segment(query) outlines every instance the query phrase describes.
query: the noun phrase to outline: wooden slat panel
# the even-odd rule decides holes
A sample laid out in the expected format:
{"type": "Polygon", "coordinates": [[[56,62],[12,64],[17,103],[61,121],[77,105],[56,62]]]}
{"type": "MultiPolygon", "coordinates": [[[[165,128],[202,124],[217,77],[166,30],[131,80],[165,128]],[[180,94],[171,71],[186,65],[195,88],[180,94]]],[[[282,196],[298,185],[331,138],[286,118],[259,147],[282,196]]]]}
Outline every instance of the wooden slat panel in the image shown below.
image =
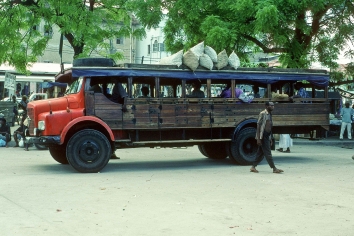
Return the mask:
{"type": "MultiPolygon", "coordinates": [[[[119,113],[117,108],[120,104],[113,103],[111,104],[107,103],[108,99],[101,95],[98,100],[95,107],[96,113],[106,118],[107,122],[115,127],[120,125],[126,129],[144,129],[185,128],[199,128],[222,127],[233,127],[245,118],[250,117],[258,118],[259,112],[265,109],[264,103],[236,103],[239,99],[203,99],[191,98],[187,99],[179,98],[164,98],[159,100],[155,98],[145,99],[127,99],[127,106],[128,112],[119,113]],[[112,121],[112,116],[118,116],[123,115],[125,121],[112,121]],[[160,125],[158,118],[162,119],[160,125]],[[214,119],[212,124],[210,118],[214,119]]],[[[325,105],[322,103],[281,103],[275,103],[275,109],[273,113],[274,126],[316,125],[328,125],[329,104],[325,105]]]]}
{"type": "Polygon", "coordinates": [[[281,115],[277,116],[273,115],[272,120],[273,118],[273,122],[280,121],[291,121],[298,120],[296,121],[303,120],[309,120],[313,121],[320,120],[328,120],[329,122],[329,118],[323,115],[317,114],[315,115],[310,116],[304,115],[299,115],[295,116],[293,115],[281,115]]]}
{"type": "Polygon", "coordinates": [[[115,120],[106,120],[108,119],[104,120],[110,128],[115,129],[122,129],[123,127],[123,122],[120,120],[118,121],[114,119],[115,120]]]}
{"type": "Polygon", "coordinates": [[[118,104],[116,103],[115,103],[109,100],[106,96],[101,93],[96,93],[94,94],[95,100],[95,105],[97,106],[99,104],[105,104],[103,105],[112,104],[118,104]]]}

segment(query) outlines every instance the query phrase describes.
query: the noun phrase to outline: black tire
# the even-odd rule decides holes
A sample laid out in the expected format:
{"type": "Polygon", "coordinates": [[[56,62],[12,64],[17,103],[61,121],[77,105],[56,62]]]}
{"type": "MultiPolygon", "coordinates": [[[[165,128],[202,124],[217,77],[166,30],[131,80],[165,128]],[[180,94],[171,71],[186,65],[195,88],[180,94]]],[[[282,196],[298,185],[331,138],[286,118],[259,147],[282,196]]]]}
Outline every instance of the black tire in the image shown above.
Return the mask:
{"type": "Polygon", "coordinates": [[[33,145],[39,150],[48,150],[48,147],[40,144],[37,144],[37,143],[33,145]]]}
{"type": "Polygon", "coordinates": [[[84,173],[96,173],[100,171],[105,167],[108,162],[110,158],[112,153],[112,149],[109,141],[105,135],[98,131],[90,129],[85,129],[73,135],[70,139],[67,145],[67,149],[66,153],[67,155],[68,161],[73,168],[78,171],[84,173]]]}
{"type": "Polygon", "coordinates": [[[202,145],[202,149],[205,154],[204,155],[209,158],[212,159],[223,159],[227,158],[228,154],[227,149],[227,144],[225,143],[207,143],[209,144],[204,144],[202,145]]]}
{"type": "Polygon", "coordinates": [[[203,149],[203,145],[198,145],[198,150],[199,148],[200,153],[206,157],[208,157],[206,154],[203,149]]]}
{"type": "Polygon", "coordinates": [[[237,134],[236,140],[230,143],[229,154],[231,160],[237,164],[244,165],[251,165],[255,159],[258,148],[257,142],[255,138],[256,133],[256,129],[252,127],[248,127],[243,129],[237,134]]]}
{"type": "Polygon", "coordinates": [[[54,160],[61,164],[67,164],[69,163],[66,156],[66,149],[64,145],[59,145],[61,146],[53,146],[49,147],[49,151],[54,160]]]}

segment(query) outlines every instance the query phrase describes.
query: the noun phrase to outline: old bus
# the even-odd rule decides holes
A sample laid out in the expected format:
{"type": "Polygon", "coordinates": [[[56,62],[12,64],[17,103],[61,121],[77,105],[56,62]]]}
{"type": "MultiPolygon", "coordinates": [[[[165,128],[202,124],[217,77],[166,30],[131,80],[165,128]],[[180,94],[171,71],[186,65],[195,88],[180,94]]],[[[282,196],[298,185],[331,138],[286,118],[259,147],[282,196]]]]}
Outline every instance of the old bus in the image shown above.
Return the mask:
{"type": "Polygon", "coordinates": [[[70,83],[64,97],[30,102],[28,108],[30,141],[48,146],[50,154],[57,162],[70,165],[79,172],[97,172],[104,169],[114,151],[125,148],[150,147],[183,147],[197,145],[203,155],[212,159],[223,159],[229,157],[235,164],[246,165],[252,164],[257,148],[255,136],[258,113],[265,108],[264,101],[272,101],[277,104],[273,114],[274,133],[303,134],[316,130],[321,131],[329,128],[329,115],[330,111],[327,88],[329,80],[328,72],[320,70],[262,69],[240,68],[236,70],[228,68],[224,70],[208,70],[198,69],[193,72],[184,67],[151,65],[126,64],[122,66],[116,66],[108,59],[78,59],[71,68],[57,75],[56,81],[70,83]],[[298,81],[303,81],[311,97],[290,99],[285,96],[272,96],[272,90],[282,95],[285,87],[290,97],[295,93],[293,84],[298,81]],[[190,96],[191,86],[197,81],[205,97],[194,97],[190,96]],[[125,95],[120,97],[120,101],[114,101],[112,92],[118,84],[125,95]],[[259,86],[264,96],[251,98],[252,90],[259,86]],[[220,97],[220,92],[226,85],[230,86],[229,97],[220,97]],[[234,88],[242,89],[248,100],[238,98],[234,88]],[[147,87],[148,96],[141,95],[141,87],[147,87]],[[316,91],[321,91],[322,97],[316,97],[316,91]]]}

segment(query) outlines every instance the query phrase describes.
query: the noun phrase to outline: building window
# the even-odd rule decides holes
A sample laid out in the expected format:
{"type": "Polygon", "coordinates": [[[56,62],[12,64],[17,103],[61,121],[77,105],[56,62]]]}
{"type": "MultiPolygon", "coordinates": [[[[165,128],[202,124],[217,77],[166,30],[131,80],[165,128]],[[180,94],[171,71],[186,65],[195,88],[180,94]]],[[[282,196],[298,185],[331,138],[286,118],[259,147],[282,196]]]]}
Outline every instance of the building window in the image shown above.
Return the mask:
{"type": "Polygon", "coordinates": [[[157,40],[155,40],[153,46],[153,52],[157,52],[158,50],[158,44],[157,40]]]}
{"type": "Polygon", "coordinates": [[[148,45],[148,55],[150,55],[151,51],[151,45],[148,45]]]}
{"type": "Polygon", "coordinates": [[[121,44],[122,46],[123,42],[123,38],[117,38],[116,40],[116,44],[121,44]]]}
{"type": "Polygon", "coordinates": [[[51,38],[52,38],[53,32],[52,27],[48,25],[45,25],[44,28],[44,36],[51,38]]]}
{"type": "Polygon", "coordinates": [[[164,50],[165,52],[164,47],[164,43],[159,43],[159,51],[163,52],[164,50]]]}

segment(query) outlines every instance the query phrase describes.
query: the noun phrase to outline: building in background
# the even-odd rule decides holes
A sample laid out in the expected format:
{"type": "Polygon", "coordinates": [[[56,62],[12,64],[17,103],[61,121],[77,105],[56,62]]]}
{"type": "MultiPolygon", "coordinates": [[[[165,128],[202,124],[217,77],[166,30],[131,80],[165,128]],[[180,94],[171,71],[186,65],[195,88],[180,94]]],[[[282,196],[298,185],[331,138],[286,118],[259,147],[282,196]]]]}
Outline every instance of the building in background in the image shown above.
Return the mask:
{"type": "MultiPolygon", "coordinates": [[[[13,67],[6,65],[0,65],[0,100],[6,97],[11,97],[13,94],[19,97],[23,95],[29,95],[32,93],[36,93],[45,92],[42,86],[44,82],[54,82],[54,77],[60,70],[60,63],[34,63],[33,67],[28,68],[31,72],[29,76],[18,73],[13,67]],[[6,89],[4,89],[4,85],[5,75],[6,72],[12,74],[16,76],[16,91],[13,92],[6,89]]],[[[71,64],[64,64],[64,69],[71,67],[71,64]]],[[[56,97],[57,88],[55,88],[54,94],[56,97]]]]}
{"type": "Polygon", "coordinates": [[[146,29],[146,36],[143,40],[136,41],[136,46],[135,59],[134,63],[141,64],[157,64],[163,58],[172,54],[168,52],[167,53],[164,42],[164,37],[163,28],[165,24],[165,20],[162,20],[157,28],[146,29]]]}

